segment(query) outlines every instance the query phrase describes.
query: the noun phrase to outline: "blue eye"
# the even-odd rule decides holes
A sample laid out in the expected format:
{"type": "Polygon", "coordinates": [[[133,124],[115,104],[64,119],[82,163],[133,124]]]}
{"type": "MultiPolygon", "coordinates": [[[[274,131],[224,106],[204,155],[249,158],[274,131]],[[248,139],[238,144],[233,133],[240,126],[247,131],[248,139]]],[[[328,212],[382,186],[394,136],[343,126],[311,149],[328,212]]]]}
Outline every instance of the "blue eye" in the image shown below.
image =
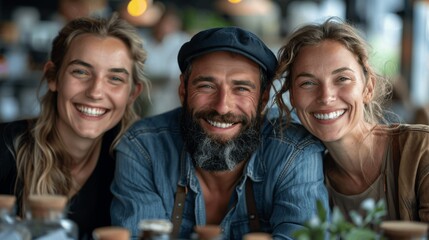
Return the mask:
{"type": "Polygon", "coordinates": [[[82,79],[87,79],[90,75],[91,74],[87,71],[82,69],[74,69],[71,71],[71,75],[75,77],[75,78],[82,79]]]}
{"type": "Polygon", "coordinates": [[[198,88],[202,89],[206,88],[207,89],[213,89],[213,87],[212,86],[207,84],[208,85],[199,85],[198,88]]]}
{"type": "Polygon", "coordinates": [[[247,91],[249,91],[249,89],[245,87],[238,87],[237,90],[242,92],[247,91]]]}
{"type": "Polygon", "coordinates": [[[299,86],[304,88],[308,88],[316,85],[316,83],[312,81],[301,81],[303,82],[299,83],[299,86]]]}
{"type": "Polygon", "coordinates": [[[86,71],[79,69],[75,69],[71,71],[73,72],[72,73],[77,75],[81,75],[86,74],[86,71]]]}
{"type": "Polygon", "coordinates": [[[124,80],[122,78],[114,76],[115,77],[110,78],[115,81],[119,81],[124,82],[124,80]]]}

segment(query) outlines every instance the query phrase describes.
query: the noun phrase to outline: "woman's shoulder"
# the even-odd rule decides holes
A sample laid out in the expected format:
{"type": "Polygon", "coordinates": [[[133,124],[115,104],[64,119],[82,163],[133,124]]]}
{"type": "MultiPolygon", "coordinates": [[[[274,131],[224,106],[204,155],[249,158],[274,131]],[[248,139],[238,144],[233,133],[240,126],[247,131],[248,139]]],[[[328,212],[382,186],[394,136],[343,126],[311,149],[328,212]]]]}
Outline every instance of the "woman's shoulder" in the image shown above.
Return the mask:
{"type": "Polygon", "coordinates": [[[413,149],[417,146],[426,146],[429,150],[429,125],[419,124],[395,124],[389,126],[386,129],[390,136],[394,138],[397,137],[399,143],[401,147],[410,146],[414,146],[413,149]]]}
{"type": "Polygon", "coordinates": [[[400,128],[402,132],[416,132],[429,133],[429,125],[421,124],[400,124],[399,127],[400,128]]]}
{"type": "Polygon", "coordinates": [[[24,120],[19,120],[8,122],[1,122],[0,125],[0,131],[3,133],[9,132],[12,133],[19,131],[20,132],[25,131],[23,130],[28,129],[32,122],[32,120],[28,120],[26,119],[24,120]]]}
{"type": "Polygon", "coordinates": [[[16,121],[0,123],[0,130],[1,142],[12,142],[15,138],[19,136],[26,131],[30,129],[33,121],[31,120],[16,120],[16,121]]]}
{"type": "Polygon", "coordinates": [[[390,125],[386,128],[389,134],[396,135],[406,136],[410,135],[411,136],[419,135],[429,137],[429,125],[421,124],[394,124],[390,125]]]}

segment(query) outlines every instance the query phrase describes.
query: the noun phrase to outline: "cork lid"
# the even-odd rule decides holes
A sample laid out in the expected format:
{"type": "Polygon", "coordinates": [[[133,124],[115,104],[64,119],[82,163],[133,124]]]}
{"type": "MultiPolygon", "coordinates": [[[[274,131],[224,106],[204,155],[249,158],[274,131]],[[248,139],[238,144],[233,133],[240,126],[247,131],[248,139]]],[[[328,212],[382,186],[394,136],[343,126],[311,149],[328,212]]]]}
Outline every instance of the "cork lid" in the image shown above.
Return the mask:
{"type": "Polygon", "coordinates": [[[173,225],[169,220],[163,219],[144,219],[139,222],[139,227],[140,231],[153,231],[163,233],[171,233],[172,229],[173,229],[173,225]]]}
{"type": "Polygon", "coordinates": [[[64,208],[68,200],[66,196],[58,195],[30,195],[28,199],[28,203],[31,209],[34,210],[46,210],[63,211],[64,208]]]}
{"type": "Polygon", "coordinates": [[[13,208],[16,200],[16,197],[13,195],[1,195],[0,193],[0,208],[6,209],[10,209],[9,210],[13,208]]]}
{"type": "Polygon", "coordinates": [[[386,236],[391,237],[388,239],[401,239],[405,237],[419,237],[426,236],[428,229],[428,224],[422,222],[406,221],[384,221],[380,224],[380,228],[382,229],[384,236],[386,236]]]}
{"type": "Polygon", "coordinates": [[[243,236],[243,240],[271,240],[272,238],[271,234],[260,232],[253,232],[255,233],[250,233],[246,234],[243,236]]]}
{"type": "Polygon", "coordinates": [[[96,228],[93,232],[93,238],[96,240],[129,240],[130,236],[130,232],[126,228],[120,227],[110,226],[108,227],[104,227],[96,228]]]}
{"type": "Polygon", "coordinates": [[[210,239],[214,239],[219,236],[221,235],[221,227],[217,225],[205,225],[203,226],[196,226],[195,225],[194,230],[197,234],[199,239],[206,240],[210,239]]]}

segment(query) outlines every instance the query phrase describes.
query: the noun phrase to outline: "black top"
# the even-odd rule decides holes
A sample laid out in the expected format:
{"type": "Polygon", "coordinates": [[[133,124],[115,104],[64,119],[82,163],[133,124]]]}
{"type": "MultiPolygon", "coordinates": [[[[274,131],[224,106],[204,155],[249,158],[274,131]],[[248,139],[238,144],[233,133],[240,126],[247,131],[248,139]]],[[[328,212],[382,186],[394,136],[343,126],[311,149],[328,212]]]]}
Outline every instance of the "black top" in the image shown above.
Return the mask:
{"type": "MultiPolygon", "coordinates": [[[[117,128],[109,131],[104,135],[99,159],[93,172],[81,189],[70,200],[68,207],[67,217],[77,223],[79,230],[79,239],[91,239],[92,231],[98,227],[110,225],[110,204],[112,199],[112,195],[110,191],[110,185],[113,178],[115,162],[113,158],[109,153],[109,149],[115,135],[117,128]]],[[[17,173],[16,165],[14,155],[9,151],[11,150],[15,153],[13,146],[13,140],[24,132],[29,129],[29,121],[25,120],[14,121],[16,122],[4,123],[0,123],[0,194],[14,194],[17,198],[17,207],[22,201],[19,187],[17,193],[14,192],[17,173]]]]}

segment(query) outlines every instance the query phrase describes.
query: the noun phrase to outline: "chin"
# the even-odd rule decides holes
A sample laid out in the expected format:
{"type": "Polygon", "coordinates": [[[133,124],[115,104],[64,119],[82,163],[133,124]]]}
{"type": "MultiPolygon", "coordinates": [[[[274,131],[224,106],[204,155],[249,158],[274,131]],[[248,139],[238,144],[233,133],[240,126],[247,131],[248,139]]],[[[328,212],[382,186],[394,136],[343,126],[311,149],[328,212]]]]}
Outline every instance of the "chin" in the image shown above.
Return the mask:
{"type": "Polygon", "coordinates": [[[87,132],[85,133],[80,133],[79,136],[81,136],[83,138],[91,139],[95,139],[101,136],[103,133],[87,132]]]}

